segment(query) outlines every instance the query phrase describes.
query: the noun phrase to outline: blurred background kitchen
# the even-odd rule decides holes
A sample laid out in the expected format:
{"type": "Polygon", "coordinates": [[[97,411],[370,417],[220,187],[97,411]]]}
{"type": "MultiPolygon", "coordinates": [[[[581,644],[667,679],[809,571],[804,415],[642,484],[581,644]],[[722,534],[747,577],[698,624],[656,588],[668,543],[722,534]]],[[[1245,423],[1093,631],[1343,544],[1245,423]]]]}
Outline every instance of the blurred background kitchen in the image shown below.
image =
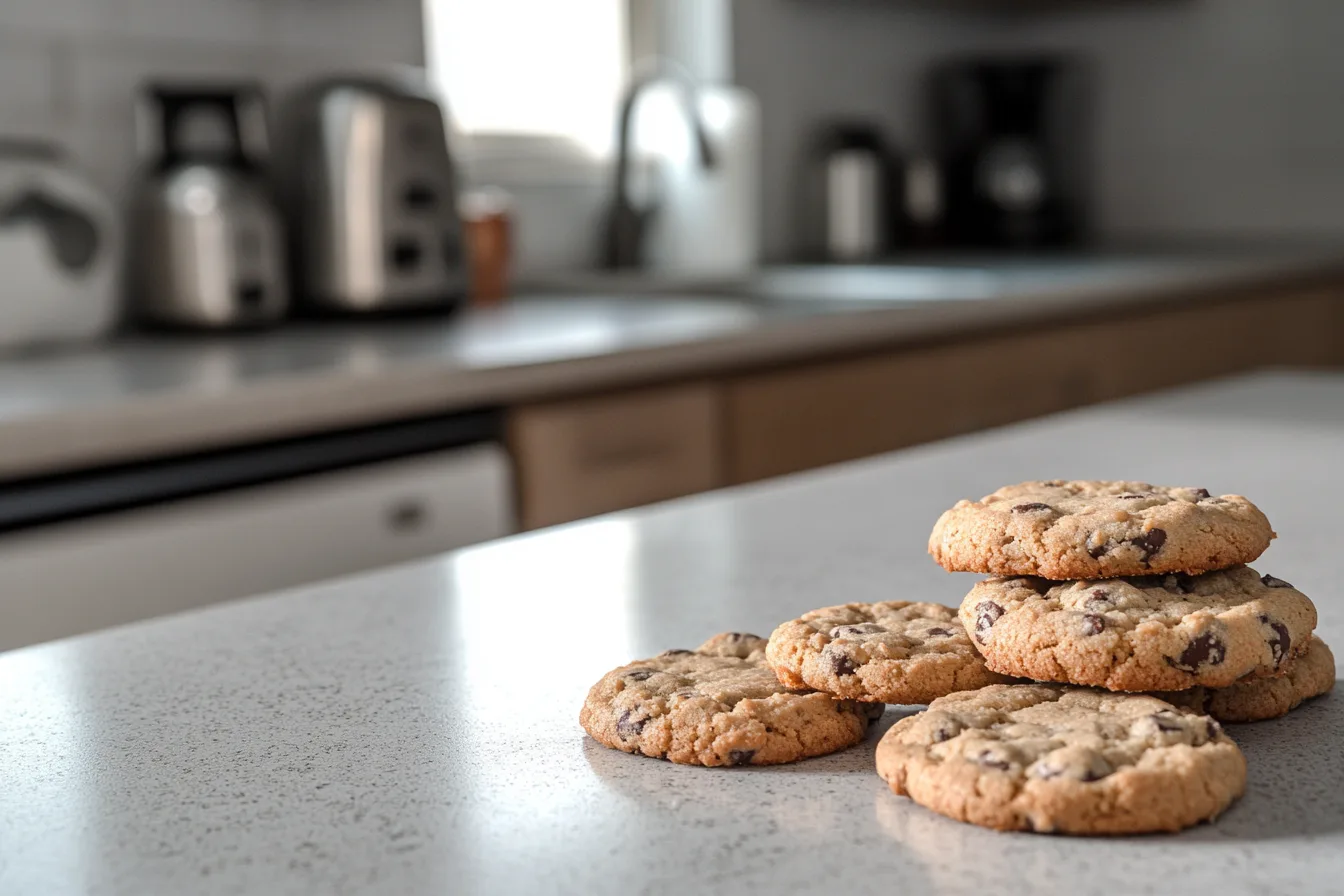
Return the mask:
{"type": "Polygon", "coordinates": [[[1344,117],[1335,113],[1344,7],[1330,0],[956,0],[8,0],[0,17],[0,650],[376,567],[542,526],[821,467],[1078,406],[1263,366],[1344,366],[1344,117]]]}

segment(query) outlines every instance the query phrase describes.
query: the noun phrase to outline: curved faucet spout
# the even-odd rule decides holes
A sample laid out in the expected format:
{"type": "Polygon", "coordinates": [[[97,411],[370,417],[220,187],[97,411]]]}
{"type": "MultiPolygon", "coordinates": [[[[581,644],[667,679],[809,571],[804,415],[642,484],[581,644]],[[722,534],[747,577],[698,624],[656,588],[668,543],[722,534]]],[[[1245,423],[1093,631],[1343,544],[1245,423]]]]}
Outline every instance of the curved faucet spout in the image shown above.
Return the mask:
{"type": "Polygon", "coordinates": [[[618,120],[617,149],[612,204],[608,216],[604,252],[604,266],[611,269],[636,267],[641,264],[643,239],[653,208],[638,209],[631,200],[628,182],[631,152],[632,124],[638,101],[650,85],[669,81],[678,85],[682,108],[692,130],[700,166],[707,171],[716,167],[718,159],[698,107],[698,90],[694,79],[680,67],[663,60],[655,60],[633,77],[622,98],[618,120]]]}

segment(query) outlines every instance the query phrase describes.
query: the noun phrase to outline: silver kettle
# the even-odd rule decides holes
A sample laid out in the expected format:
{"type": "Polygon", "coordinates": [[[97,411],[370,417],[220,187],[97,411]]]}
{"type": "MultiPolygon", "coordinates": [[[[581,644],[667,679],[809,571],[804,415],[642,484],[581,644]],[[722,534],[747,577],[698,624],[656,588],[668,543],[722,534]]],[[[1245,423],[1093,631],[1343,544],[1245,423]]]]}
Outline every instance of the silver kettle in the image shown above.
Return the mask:
{"type": "Polygon", "coordinates": [[[282,318],[289,304],[283,235],[279,215],[262,168],[267,150],[265,110],[260,90],[250,85],[180,86],[151,85],[143,91],[137,113],[137,130],[141,151],[148,161],[133,201],[133,256],[130,304],[142,322],[199,329],[260,327],[282,318]],[[205,140],[212,125],[223,133],[215,140],[205,140]],[[189,127],[197,125],[195,141],[189,127]]]}

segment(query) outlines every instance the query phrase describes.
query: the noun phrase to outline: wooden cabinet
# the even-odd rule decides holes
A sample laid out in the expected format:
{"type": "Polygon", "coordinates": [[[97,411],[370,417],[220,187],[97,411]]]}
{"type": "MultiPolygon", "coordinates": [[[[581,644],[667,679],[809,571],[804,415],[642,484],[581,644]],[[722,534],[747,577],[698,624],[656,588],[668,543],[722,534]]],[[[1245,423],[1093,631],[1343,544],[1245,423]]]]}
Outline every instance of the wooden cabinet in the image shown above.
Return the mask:
{"type": "Polygon", "coordinates": [[[1266,366],[1344,365],[1344,300],[1335,288],[1239,294],[1223,300],[1132,310],[1110,308],[1091,316],[1079,314],[1026,327],[951,334],[941,341],[893,347],[861,356],[809,361],[775,369],[725,376],[722,380],[627,391],[518,408],[510,416],[510,442],[517,470],[523,526],[532,528],[870,455],[1088,404],[1266,366]]]}
{"type": "Polygon", "coordinates": [[[721,458],[720,395],[715,384],[698,383],[626,392],[518,408],[510,415],[509,438],[519,482],[520,516],[524,528],[535,528],[703,491],[723,485],[721,458]]]}
{"type": "Polygon", "coordinates": [[[1251,295],[1198,305],[1054,323],[1034,329],[973,335],[954,341],[735,377],[725,388],[726,472],[729,483],[741,483],[856,458],[1096,402],[1268,365],[1311,366],[1344,363],[1344,304],[1334,292],[1317,291],[1251,295]]]}

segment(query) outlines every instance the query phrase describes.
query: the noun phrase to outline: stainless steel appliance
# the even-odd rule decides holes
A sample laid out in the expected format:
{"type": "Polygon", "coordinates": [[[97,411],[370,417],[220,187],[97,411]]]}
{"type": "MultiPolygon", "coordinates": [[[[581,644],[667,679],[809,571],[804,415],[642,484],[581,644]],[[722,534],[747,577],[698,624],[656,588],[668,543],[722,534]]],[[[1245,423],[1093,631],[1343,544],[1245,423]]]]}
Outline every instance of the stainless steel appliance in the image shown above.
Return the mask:
{"type": "Polygon", "coordinates": [[[122,250],[122,225],[109,199],[78,173],[55,145],[41,141],[0,140],[0,265],[7,287],[4,300],[0,302],[0,347],[16,347],[94,338],[107,332],[115,322],[122,250]]]}
{"type": "Polygon", "coordinates": [[[951,241],[961,245],[1029,248],[1073,243],[1082,233],[1085,136],[1084,73],[1077,63],[1059,56],[1013,58],[968,58],[944,63],[933,72],[931,102],[935,136],[944,171],[947,224],[951,241]]]}
{"type": "Polygon", "coordinates": [[[311,306],[334,311],[363,312],[454,308],[465,298],[468,280],[463,229],[458,210],[458,187],[441,105],[420,77],[406,73],[378,78],[332,78],[309,85],[292,98],[284,115],[284,180],[288,185],[287,210],[292,230],[297,292],[311,306]]]}
{"type": "Polygon", "coordinates": [[[150,160],[135,196],[132,216],[135,259],[131,300],[140,317],[154,323],[197,328],[251,327],[274,322],[285,313],[289,301],[280,218],[262,169],[267,150],[265,109],[260,91],[251,86],[218,86],[200,87],[153,85],[144,90],[136,119],[141,150],[150,160]],[[222,133],[221,139],[210,141],[211,127],[222,133]]]}
{"type": "Polygon", "coordinates": [[[899,200],[901,185],[897,160],[879,131],[873,126],[857,122],[833,125],[824,132],[819,144],[819,181],[816,185],[821,194],[819,215],[821,255],[829,261],[851,262],[876,259],[892,249],[896,241],[898,220],[902,205],[899,200]]]}

